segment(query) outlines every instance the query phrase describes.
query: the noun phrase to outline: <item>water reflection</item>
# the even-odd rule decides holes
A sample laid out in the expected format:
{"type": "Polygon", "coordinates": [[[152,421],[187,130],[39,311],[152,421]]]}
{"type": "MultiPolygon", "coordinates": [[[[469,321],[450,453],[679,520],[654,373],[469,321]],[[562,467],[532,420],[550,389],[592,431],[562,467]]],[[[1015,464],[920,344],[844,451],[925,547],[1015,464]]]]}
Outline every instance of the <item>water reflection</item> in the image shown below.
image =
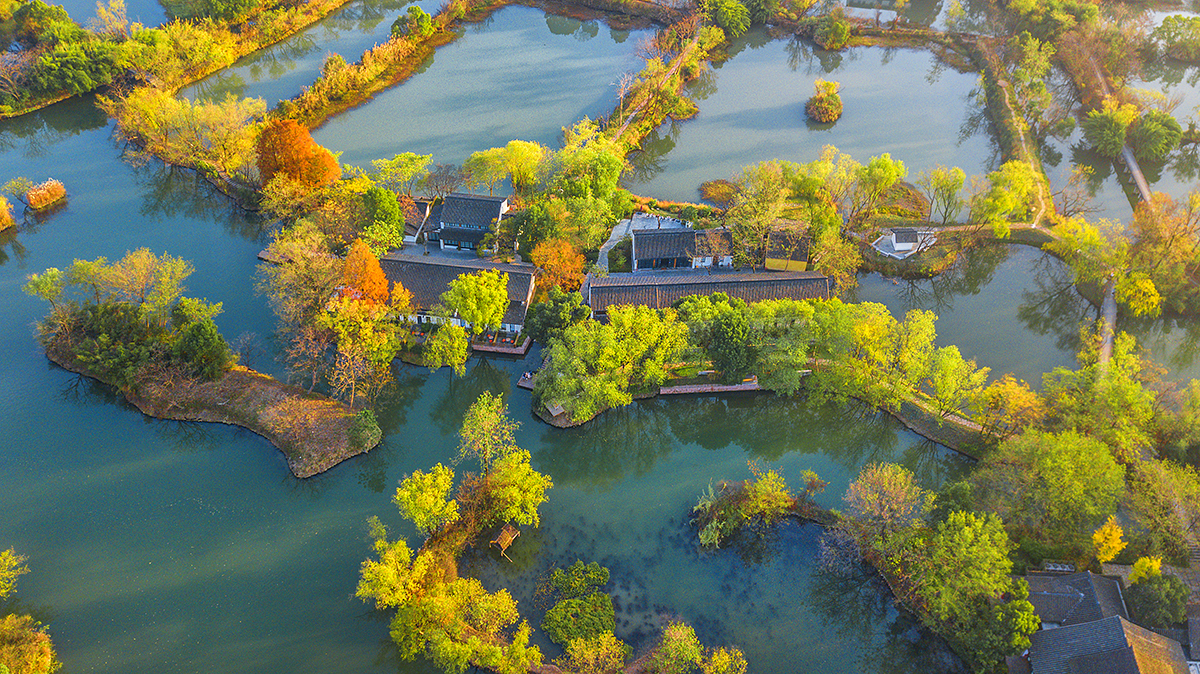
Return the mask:
{"type": "Polygon", "coordinates": [[[182,217],[221,224],[231,235],[250,241],[257,241],[262,238],[267,222],[256,214],[245,211],[234,204],[222,193],[192,170],[166,164],[155,158],[143,164],[131,167],[132,179],[138,184],[142,202],[139,212],[142,216],[160,221],[182,217]]]}
{"type": "Polygon", "coordinates": [[[928,633],[913,614],[897,609],[888,587],[879,575],[868,566],[860,565],[843,573],[828,571],[818,566],[810,569],[807,592],[799,599],[824,619],[824,623],[846,640],[871,644],[870,648],[858,652],[856,672],[890,674],[936,672],[965,672],[965,666],[944,641],[928,633]],[[881,633],[879,625],[885,626],[881,633]]]}
{"type": "Polygon", "coordinates": [[[19,149],[22,157],[28,159],[45,156],[51,147],[84,131],[105,127],[108,123],[107,116],[94,105],[94,96],[88,95],[72,98],[37,111],[9,119],[0,120],[0,152],[5,153],[19,149]]]}
{"type": "Polygon", "coordinates": [[[512,385],[512,373],[499,368],[485,356],[472,363],[468,362],[468,369],[463,377],[450,377],[445,390],[435,401],[430,412],[430,419],[443,434],[450,435],[457,434],[467,409],[485,392],[492,392],[507,400],[510,396],[512,385]]]}
{"type": "Polygon", "coordinates": [[[589,490],[605,490],[626,477],[647,475],[657,463],[681,445],[696,445],[712,452],[732,447],[743,449],[749,458],[776,463],[791,454],[819,455],[833,461],[844,475],[854,475],[863,464],[885,461],[901,461],[925,484],[937,484],[962,470],[966,460],[906,431],[894,418],[854,401],[845,405],[813,405],[801,397],[788,397],[765,393],[720,396],[665,396],[607,412],[579,429],[547,429],[542,440],[543,447],[535,458],[539,466],[552,472],[557,482],[589,490]]]}
{"type": "Polygon", "coordinates": [[[1043,254],[1033,261],[1030,269],[1032,285],[1022,290],[1017,316],[1028,331],[1041,335],[1053,335],[1058,349],[1074,353],[1079,349],[1080,328],[1098,318],[1097,309],[1081,296],[1076,289],[1070,269],[1056,258],[1043,254]]]}
{"type": "Polygon", "coordinates": [[[16,259],[19,268],[24,269],[26,257],[28,252],[25,246],[18,238],[18,234],[21,228],[16,227],[12,227],[0,232],[0,267],[6,264],[11,260],[16,259]]]}
{"type": "Polygon", "coordinates": [[[572,36],[582,43],[598,36],[600,24],[595,20],[584,21],[571,17],[546,14],[546,26],[553,35],[572,36]]]}

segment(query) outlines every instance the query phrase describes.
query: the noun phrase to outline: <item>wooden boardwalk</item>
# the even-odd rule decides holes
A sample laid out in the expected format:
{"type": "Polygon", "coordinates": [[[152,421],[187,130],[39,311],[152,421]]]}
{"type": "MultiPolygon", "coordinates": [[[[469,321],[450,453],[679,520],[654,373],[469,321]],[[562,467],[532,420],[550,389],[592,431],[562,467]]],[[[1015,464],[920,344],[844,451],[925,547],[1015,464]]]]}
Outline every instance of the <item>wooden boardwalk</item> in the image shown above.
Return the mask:
{"type": "Polygon", "coordinates": [[[755,378],[753,381],[730,385],[710,384],[695,384],[659,387],[659,395],[722,393],[744,391],[757,391],[762,390],[755,378]]]}

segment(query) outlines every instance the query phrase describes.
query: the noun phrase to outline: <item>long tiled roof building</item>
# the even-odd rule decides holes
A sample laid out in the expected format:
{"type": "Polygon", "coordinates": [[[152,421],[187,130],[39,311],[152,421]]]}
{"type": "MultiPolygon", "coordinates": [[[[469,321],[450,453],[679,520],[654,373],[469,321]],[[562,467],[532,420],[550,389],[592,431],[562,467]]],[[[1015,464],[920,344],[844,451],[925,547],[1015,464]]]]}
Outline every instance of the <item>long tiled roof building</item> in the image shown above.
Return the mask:
{"type": "Polygon", "coordinates": [[[1102,619],[1040,631],[1032,634],[1029,652],[1033,674],[1188,674],[1189,668],[1179,643],[1129,622],[1119,615],[1102,619]]]}
{"type": "Polygon", "coordinates": [[[523,324],[534,290],[534,269],[533,265],[496,263],[476,259],[407,255],[393,252],[380,260],[381,267],[391,286],[398,282],[413,295],[413,301],[420,314],[441,301],[440,297],[448,288],[450,283],[461,275],[487,269],[491,269],[508,274],[508,295],[510,303],[503,319],[503,324],[519,330],[523,324]]]}
{"type": "Polygon", "coordinates": [[[587,289],[587,302],[597,314],[605,313],[610,306],[623,305],[643,305],[656,309],[669,307],[677,300],[690,295],[708,295],[718,292],[749,302],[774,299],[805,299],[828,298],[832,292],[829,278],[817,272],[756,272],[712,273],[667,272],[657,273],[616,274],[601,278],[592,278],[587,289]]]}

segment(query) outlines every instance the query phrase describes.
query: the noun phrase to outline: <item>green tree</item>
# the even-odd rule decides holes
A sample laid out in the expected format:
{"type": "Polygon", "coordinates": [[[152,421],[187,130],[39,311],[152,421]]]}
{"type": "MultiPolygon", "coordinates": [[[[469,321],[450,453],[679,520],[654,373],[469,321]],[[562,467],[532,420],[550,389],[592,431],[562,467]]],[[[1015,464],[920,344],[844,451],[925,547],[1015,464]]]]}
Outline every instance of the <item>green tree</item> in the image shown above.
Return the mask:
{"type": "Polygon", "coordinates": [[[757,360],[757,354],[749,342],[751,334],[748,317],[743,307],[739,308],[726,304],[715,317],[711,330],[711,340],[708,347],[714,366],[721,374],[724,381],[728,383],[740,382],[757,360]]]}
{"type": "Polygon", "coordinates": [[[999,170],[988,174],[986,183],[978,189],[969,203],[971,221],[980,226],[990,226],[997,238],[1006,238],[1010,232],[1009,220],[1015,217],[1020,218],[1027,216],[1040,187],[1042,179],[1036,170],[1027,162],[1013,160],[1003,164],[999,170]]]}
{"type": "Polygon", "coordinates": [[[210,381],[220,379],[235,363],[236,359],[230,347],[211,318],[187,322],[179,331],[172,346],[172,353],[175,359],[197,376],[210,381]]]}
{"type": "Polygon", "coordinates": [[[943,226],[948,225],[961,212],[963,205],[960,194],[964,185],[965,177],[964,171],[957,167],[949,168],[939,164],[929,172],[921,172],[918,176],[916,183],[925,196],[929,204],[928,219],[932,222],[936,217],[943,226]]]}
{"type": "Polygon", "coordinates": [[[411,197],[413,189],[428,173],[428,165],[432,159],[432,155],[420,155],[410,152],[395,155],[392,159],[381,159],[372,161],[372,165],[375,169],[373,176],[375,183],[398,194],[402,193],[411,197]]]}
{"type": "Polygon", "coordinates": [[[1004,602],[976,601],[974,613],[952,627],[950,636],[955,645],[956,652],[962,654],[968,666],[973,671],[982,674],[994,672],[1001,661],[1006,657],[1023,653],[1030,645],[1030,636],[1041,627],[1040,619],[1028,599],[1028,587],[1024,579],[1017,579],[1004,602]]]}
{"type": "Polygon", "coordinates": [[[505,153],[504,148],[492,148],[475,152],[463,163],[463,170],[470,183],[486,185],[489,191],[489,195],[494,194],[495,185],[509,176],[509,169],[505,159],[505,153]]]}
{"type": "Polygon", "coordinates": [[[470,324],[472,335],[478,335],[486,329],[498,329],[509,306],[508,287],[508,275],[488,268],[472,274],[463,274],[449,284],[449,288],[442,296],[442,301],[463,320],[470,324]]]}
{"type": "Polygon", "coordinates": [[[735,38],[744,34],[751,24],[751,14],[749,8],[740,0],[705,0],[703,7],[705,11],[714,23],[726,31],[730,36],[735,38]]]}
{"type": "Polygon", "coordinates": [[[723,648],[709,649],[700,667],[702,674],[746,674],[748,664],[742,651],[737,648],[723,648]]]}
{"type": "Polygon", "coordinates": [[[565,655],[554,662],[558,667],[569,674],[608,674],[623,669],[625,660],[629,656],[630,648],[610,633],[605,633],[588,639],[579,638],[570,640],[564,647],[565,655]]]}
{"type": "Polygon", "coordinates": [[[602,592],[597,592],[581,597],[562,599],[547,611],[542,624],[542,628],[551,641],[567,647],[574,640],[582,639],[590,641],[611,633],[615,627],[615,612],[611,596],[602,592]]]}
{"type": "Polygon", "coordinates": [[[744,168],[737,180],[737,190],[732,207],[727,211],[726,218],[738,248],[744,249],[755,263],[761,263],[765,257],[767,241],[772,227],[781,215],[788,193],[789,184],[782,164],[775,159],[744,168]]]}
{"type": "Polygon", "coordinates": [[[643,390],[660,385],[668,377],[667,365],[677,360],[687,345],[687,327],[679,322],[674,310],[655,311],[641,305],[616,307],[609,310],[609,324],[589,320],[566,328],[561,339],[550,343],[548,363],[540,372],[535,385],[535,398],[543,403],[562,405],[576,420],[588,419],[607,408],[629,404],[632,400],[631,390],[643,390]]]}
{"type": "Polygon", "coordinates": [[[459,377],[465,373],[465,363],[468,356],[469,344],[466,332],[462,327],[449,323],[443,323],[428,337],[422,346],[422,356],[425,365],[435,370],[445,366],[450,366],[459,377]]]}
{"type": "Polygon", "coordinates": [[[419,38],[424,38],[433,34],[435,30],[431,16],[418,6],[410,6],[406,14],[396,19],[391,26],[391,35],[404,35],[419,38]]]}
{"type": "Polygon", "coordinates": [[[459,434],[460,439],[458,461],[469,458],[477,459],[485,472],[490,471],[495,461],[519,449],[515,439],[515,432],[520,425],[507,415],[507,409],[502,396],[485,391],[470,407],[465,414],[462,427],[459,434]]]}
{"type": "Polygon", "coordinates": [[[494,522],[513,522],[523,525],[539,526],[540,521],[538,507],[548,499],[546,493],[553,485],[551,478],[534,470],[530,465],[531,455],[527,450],[517,449],[496,459],[487,475],[488,496],[492,504],[491,515],[494,522]]]}
{"type": "Polygon", "coordinates": [[[1143,161],[1162,161],[1179,145],[1183,132],[1179,122],[1169,113],[1158,110],[1148,110],[1129,126],[1127,137],[1136,156],[1143,161]]]}
{"type": "Polygon", "coordinates": [[[14,549],[10,549],[0,552],[0,600],[8,597],[15,589],[17,577],[30,571],[26,564],[27,558],[16,553],[14,549]]]}
{"type": "Polygon", "coordinates": [[[536,184],[538,169],[549,151],[538,143],[518,140],[512,140],[504,147],[503,156],[507,172],[511,175],[514,188],[519,192],[526,193],[536,184]]]}
{"type": "Polygon", "coordinates": [[[817,78],[814,87],[814,94],[807,102],[805,108],[807,116],[820,123],[831,123],[839,119],[842,114],[843,106],[839,93],[840,84],[836,82],[828,82],[817,78]]]}
{"type": "Polygon", "coordinates": [[[1036,532],[1045,540],[1064,542],[1077,541],[1115,511],[1117,501],[1125,488],[1123,472],[1104,443],[1071,430],[1056,434],[1028,430],[1023,434],[1003,442],[994,454],[986,458],[970,479],[980,505],[1001,515],[1005,522],[1020,532],[1036,532]]]}
{"type": "Polygon", "coordinates": [[[533,305],[529,310],[525,323],[525,329],[530,338],[544,345],[548,345],[552,340],[560,338],[566,329],[589,318],[591,314],[591,309],[582,303],[582,295],[577,292],[565,292],[554,286],[549,292],[547,300],[533,305]]]}
{"type": "Polygon", "coordinates": [[[1152,628],[1163,628],[1184,623],[1190,590],[1179,578],[1173,575],[1154,575],[1140,580],[1129,587],[1125,595],[1133,620],[1141,625],[1152,628]]]}
{"type": "Polygon", "coordinates": [[[850,26],[839,10],[821,17],[817,24],[814,39],[823,49],[837,51],[846,47],[850,37],[850,26]]]}
{"type": "Polygon", "coordinates": [[[872,158],[868,163],[855,171],[855,181],[850,201],[848,216],[852,226],[862,226],[866,220],[874,215],[884,196],[901,180],[907,176],[907,169],[902,161],[891,159],[890,154],[886,153],[872,158]]]}
{"type": "Polygon", "coordinates": [[[957,347],[952,345],[936,350],[933,355],[928,381],[931,398],[941,418],[957,413],[981,394],[990,368],[978,368],[974,360],[964,360],[957,347]]]}
{"type": "Polygon", "coordinates": [[[395,193],[378,186],[372,186],[363,195],[365,229],[363,233],[363,240],[374,257],[378,258],[392,249],[403,247],[404,219],[395,193]]]}
{"type": "Polygon", "coordinates": [[[403,516],[413,522],[419,532],[428,537],[445,525],[458,520],[459,516],[457,501],[447,498],[452,486],[455,473],[449,468],[438,462],[429,473],[417,470],[403,480],[397,490],[393,500],[403,516]]]}
{"type": "Polygon", "coordinates": [[[691,626],[681,622],[671,622],[665,629],[659,644],[649,657],[650,670],[658,674],[686,674],[702,663],[703,657],[703,648],[691,626]]]}
{"type": "Polygon", "coordinates": [[[920,579],[918,593],[924,606],[935,619],[942,622],[961,621],[973,612],[975,603],[981,599],[999,598],[1009,589],[1011,566],[1008,555],[1012,546],[999,518],[991,513],[952,512],[947,519],[939,524],[924,546],[920,557],[922,561],[915,575],[920,579]]]}
{"type": "Polygon", "coordinates": [[[1131,104],[1121,104],[1113,98],[1106,98],[1101,109],[1090,111],[1082,123],[1083,130],[1088,141],[1097,151],[1109,158],[1116,158],[1120,156],[1126,143],[1126,133],[1131,124],[1136,120],[1138,115],[1136,107],[1131,104]]]}

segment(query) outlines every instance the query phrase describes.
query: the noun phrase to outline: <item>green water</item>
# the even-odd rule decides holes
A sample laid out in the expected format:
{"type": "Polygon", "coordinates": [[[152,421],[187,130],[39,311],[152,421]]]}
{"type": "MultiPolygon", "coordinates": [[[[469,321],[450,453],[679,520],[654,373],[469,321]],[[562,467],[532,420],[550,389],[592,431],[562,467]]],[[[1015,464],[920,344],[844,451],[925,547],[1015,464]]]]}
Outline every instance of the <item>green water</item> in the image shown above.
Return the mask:
{"type": "Polygon", "coordinates": [[[376,95],[372,101],[332,119],[314,133],[316,141],[336,152],[344,152],[340,161],[365,167],[371,160],[408,151],[432,155],[435,163],[460,163],[475,151],[503,145],[516,138],[559,147],[563,128],[587,116],[595,118],[610,112],[616,103],[616,82],[622,73],[641,68],[634,54],[635,45],[649,32],[613,30],[598,21],[583,21],[546,14],[539,10],[517,6],[500,9],[482,23],[466,26],[464,37],[439,49],[418,75],[396,87],[376,95]]]}
{"type": "Polygon", "coordinates": [[[764,31],[752,30],[730,46],[731,58],[688,89],[700,112],[694,119],[664,124],[645,144],[646,152],[632,156],[636,173],[630,183],[635,192],[676,200],[698,200],[698,186],[707,180],[731,177],[748,165],[775,158],[804,163],[816,159],[825,145],[833,145],[862,163],[884,151],[905,162],[910,180],[939,163],[963,168],[969,175],[987,173],[995,162],[992,141],[973,92],[978,77],[941,67],[928,50],[857,48],[840,53],[826,52],[803,40],[770,40],[764,31]],[[816,79],[840,81],[844,110],[842,118],[830,126],[807,121],[804,109],[816,79]]]}
{"type": "MultiPolygon", "coordinates": [[[[243,97],[262,97],[270,107],[285,99],[293,97],[314,81],[327,55],[338,54],[350,64],[358,61],[365,50],[388,39],[391,25],[405,10],[408,0],[353,0],[334,13],[305,30],[277,44],[244,57],[232,66],[181,90],[180,94],[189,98],[219,99],[230,93],[243,97]]],[[[436,11],[431,1],[416,4],[430,11],[436,11]]]]}
{"type": "MultiPolygon", "coordinates": [[[[50,624],[66,672],[432,671],[428,663],[397,663],[387,646],[387,623],[352,597],[359,564],[369,551],[363,521],[376,513],[401,533],[412,533],[393,510],[390,494],[403,475],[451,457],[462,412],[484,389],[505,393],[521,426],[519,441],[556,483],[540,531],[527,531],[511,550],[515,564],[484,555],[467,557],[463,566],[493,587],[511,586],[535,624],[541,617],[530,598],[535,581],[551,567],[584,557],[612,567],[622,636],[640,647],[669,615],[692,620],[707,643],[743,645],[755,672],[827,671],[855,663],[885,672],[954,671],[954,659],[903,615],[868,577],[835,581],[814,573],[817,528],[790,524],[762,542],[702,555],[684,518],[696,496],[713,479],[746,478],[749,458],[772,463],[795,481],[802,469],[814,469],[832,483],[821,504],[835,506],[851,477],[868,461],[903,461],[931,488],[967,469],[965,460],[906,431],[889,418],[849,409],[809,410],[797,401],[766,396],[653,400],[609,413],[581,429],[560,432],[531,418],[529,394],[511,386],[517,374],[537,365],[536,350],[525,360],[473,360],[465,378],[398,366],[398,389],[379,409],[386,437],[379,448],[311,480],[294,480],[277,450],[256,435],[231,427],[158,421],[143,416],[105,388],[48,364],[32,338],[32,325],[47,308],[18,291],[27,273],[102,255],[112,259],[141,246],[191,259],[196,267],[187,292],[225,304],[217,323],[230,339],[246,336],[250,365],[274,373],[271,318],[264,301],[251,292],[257,252],[265,244],[264,227],[184,172],[154,162],[138,167],[123,162],[110,125],[85,99],[0,124],[0,174],[60,178],[71,194],[66,208],[0,238],[0,302],[8,319],[0,330],[6,365],[1,371],[0,545],[26,553],[34,572],[22,578],[18,597],[50,624]]],[[[543,36],[556,49],[583,54],[607,34],[581,41],[582,26],[543,36]]],[[[547,19],[522,8],[508,14],[536,27],[547,19]]],[[[483,79],[497,80],[507,64],[491,61],[483,79]]],[[[488,37],[487,27],[459,43],[488,37]]],[[[493,113],[519,114],[500,105],[493,113]]]]}
{"type": "MultiPolygon", "coordinates": [[[[993,379],[1009,372],[1039,388],[1043,374],[1057,367],[1075,368],[1081,327],[1093,325],[1100,312],[1074,289],[1070,270],[1057,258],[1025,245],[998,245],[968,252],[944,274],[932,279],[909,281],[887,278],[877,274],[860,275],[860,285],[852,294],[856,300],[884,303],[898,319],[911,309],[931,310],[937,315],[937,344],[958,346],[963,356],[991,369],[993,379]]],[[[1200,322],[1193,317],[1133,318],[1119,314],[1117,328],[1134,336],[1150,358],[1164,367],[1166,379],[1187,380],[1200,377],[1200,322]]]]}

